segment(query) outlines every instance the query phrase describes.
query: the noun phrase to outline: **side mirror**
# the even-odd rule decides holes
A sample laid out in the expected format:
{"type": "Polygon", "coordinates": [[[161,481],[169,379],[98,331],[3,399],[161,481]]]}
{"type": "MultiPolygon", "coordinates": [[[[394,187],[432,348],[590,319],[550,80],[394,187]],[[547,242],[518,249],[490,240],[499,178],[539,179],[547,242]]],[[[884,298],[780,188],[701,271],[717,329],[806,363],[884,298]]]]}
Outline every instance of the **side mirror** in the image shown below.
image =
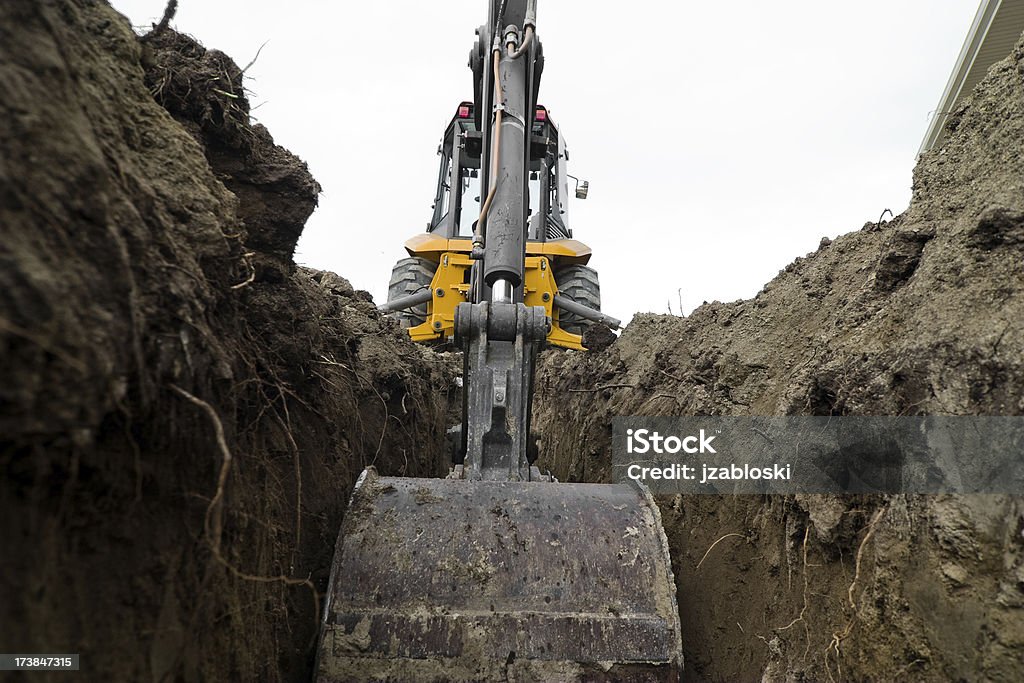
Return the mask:
{"type": "Polygon", "coordinates": [[[567,177],[572,179],[576,182],[575,195],[577,199],[586,199],[589,191],[589,181],[581,181],[576,177],[570,174],[566,174],[567,177]]]}

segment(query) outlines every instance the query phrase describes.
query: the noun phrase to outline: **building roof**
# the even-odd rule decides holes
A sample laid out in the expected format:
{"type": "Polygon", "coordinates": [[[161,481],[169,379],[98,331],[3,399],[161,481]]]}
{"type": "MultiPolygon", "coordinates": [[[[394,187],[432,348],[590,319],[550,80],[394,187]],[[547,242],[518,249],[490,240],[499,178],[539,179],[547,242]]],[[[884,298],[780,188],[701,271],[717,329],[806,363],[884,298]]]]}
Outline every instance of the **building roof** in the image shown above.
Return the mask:
{"type": "Polygon", "coordinates": [[[938,105],[933,115],[919,152],[922,153],[940,145],[945,138],[945,124],[948,116],[964,97],[968,96],[994,63],[1003,59],[1008,55],[1024,30],[1024,0],[982,0],[938,105]]]}

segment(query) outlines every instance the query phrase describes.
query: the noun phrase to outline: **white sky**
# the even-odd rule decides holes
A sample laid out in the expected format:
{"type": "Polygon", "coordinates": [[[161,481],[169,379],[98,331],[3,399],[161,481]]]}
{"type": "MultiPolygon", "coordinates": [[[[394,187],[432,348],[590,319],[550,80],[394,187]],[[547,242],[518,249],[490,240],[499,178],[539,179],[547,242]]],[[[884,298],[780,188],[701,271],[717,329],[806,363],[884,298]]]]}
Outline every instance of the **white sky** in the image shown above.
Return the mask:
{"type": "MultiPolygon", "coordinates": [[[[570,216],[575,235],[595,250],[591,265],[600,270],[604,311],[628,321],[635,311],[687,312],[704,301],[749,298],[793,258],[814,250],[821,238],[856,230],[889,207],[897,214],[908,206],[915,155],[976,11],[978,0],[864,0],[854,3],[816,0],[707,2],[539,0],[538,31],[547,57],[540,96],[567,140],[571,156],[569,172],[591,182],[589,199],[572,201],[570,216]]],[[[325,192],[298,245],[297,262],[339,273],[383,302],[392,265],[404,255],[403,241],[426,228],[437,177],[437,144],[459,101],[472,98],[471,74],[466,64],[476,27],[486,21],[486,0],[370,2],[230,0],[182,0],[173,26],[245,64],[268,42],[249,72],[254,116],[269,128],[276,141],[306,160],[325,192]]],[[[159,19],[165,0],[112,0],[139,27],[159,19]]]]}

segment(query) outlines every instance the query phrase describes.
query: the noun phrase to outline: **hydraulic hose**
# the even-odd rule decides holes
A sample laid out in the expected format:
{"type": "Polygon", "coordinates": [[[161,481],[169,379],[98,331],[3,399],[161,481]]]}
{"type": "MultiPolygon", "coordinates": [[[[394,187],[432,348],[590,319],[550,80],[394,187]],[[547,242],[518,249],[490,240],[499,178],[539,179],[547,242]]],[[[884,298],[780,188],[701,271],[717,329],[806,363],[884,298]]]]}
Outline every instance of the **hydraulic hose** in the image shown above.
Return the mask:
{"type": "Polygon", "coordinates": [[[509,50],[508,54],[510,58],[515,59],[519,58],[528,48],[534,35],[536,19],[536,0],[528,0],[524,20],[524,38],[522,43],[517,50],[509,50]]]}
{"type": "Polygon", "coordinates": [[[513,50],[510,42],[507,52],[509,58],[516,59],[523,55],[529,46],[534,33],[534,29],[533,25],[527,25],[524,34],[524,38],[518,49],[513,50]]]}
{"type": "MultiPolygon", "coordinates": [[[[497,100],[495,110],[494,138],[492,144],[492,167],[490,175],[490,188],[481,208],[473,238],[473,245],[483,246],[482,230],[497,188],[502,117],[504,109],[504,97],[500,81],[500,72],[501,50],[496,47],[492,53],[494,88],[497,100]]],[[[536,0],[528,0],[524,24],[524,38],[517,50],[512,42],[507,43],[506,52],[509,58],[516,59],[523,55],[529,48],[535,33],[536,0]]],[[[498,18],[499,25],[505,4],[503,0],[498,18]]],[[[499,27],[496,24],[495,35],[499,27]]]]}
{"type": "Polygon", "coordinates": [[[481,230],[484,224],[497,187],[497,180],[500,144],[502,115],[504,108],[503,92],[500,83],[500,64],[501,54],[500,49],[495,49],[492,53],[494,88],[497,99],[495,110],[494,138],[492,142],[492,166],[489,180],[490,188],[483,204],[481,210],[474,233],[473,244],[477,246],[482,246],[483,242],[481,230]]]}

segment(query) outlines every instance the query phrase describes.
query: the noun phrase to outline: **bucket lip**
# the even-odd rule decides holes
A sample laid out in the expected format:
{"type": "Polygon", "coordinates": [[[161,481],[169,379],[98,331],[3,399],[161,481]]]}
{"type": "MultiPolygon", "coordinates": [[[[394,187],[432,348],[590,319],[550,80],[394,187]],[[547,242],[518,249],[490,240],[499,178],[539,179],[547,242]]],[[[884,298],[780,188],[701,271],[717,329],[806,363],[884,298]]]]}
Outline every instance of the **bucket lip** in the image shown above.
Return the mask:
{"type": "Polygon", "coordinates": [[[369,465],[361,472],[355,483],[353,490],[353,497],[356,491],[358,491],[367,483],[372,483],[380,478],[380,476],[375,466],[369,465]]]}
{"type": "Polygon", "coordinates": [[[677,659],[680,672],[684,670],[684,657],[682,645],[682,636],[681,623],[675,589],[677,585],[671,559],[671,553],[660,510],[650,490],[642,481],[631,482],[638,488],[642,497],[646,503],[646,507],[653,516],[663,560],[662,565],[667,570],[669,582],[673,589],[669,592],[670,609],[672,625],[677,636],[674,640],[677,652],[677,659]]]}
{"type": "MultiPolygon", "coordinates": [[[[335,548],[328,577],[327,590],[324,596],[320,619],[321,625],[319,639],[320,645],[317,649],[315,661],[316,670],[319,670],[321,653],[324,639],[328,631],[328,622],[333,600],[333,592],[331,588],[335,582],[337,570],[341,563],[345,525],[343,518],[343,523],[335,542],[335,548]]],[[[346,508],[345,518],[348,519],[348,511],[352,509],[357,498],[368,484],[372,484],[380,479],[379,473],[372,464],[363,469],[355,483],[346,508]]]]}

